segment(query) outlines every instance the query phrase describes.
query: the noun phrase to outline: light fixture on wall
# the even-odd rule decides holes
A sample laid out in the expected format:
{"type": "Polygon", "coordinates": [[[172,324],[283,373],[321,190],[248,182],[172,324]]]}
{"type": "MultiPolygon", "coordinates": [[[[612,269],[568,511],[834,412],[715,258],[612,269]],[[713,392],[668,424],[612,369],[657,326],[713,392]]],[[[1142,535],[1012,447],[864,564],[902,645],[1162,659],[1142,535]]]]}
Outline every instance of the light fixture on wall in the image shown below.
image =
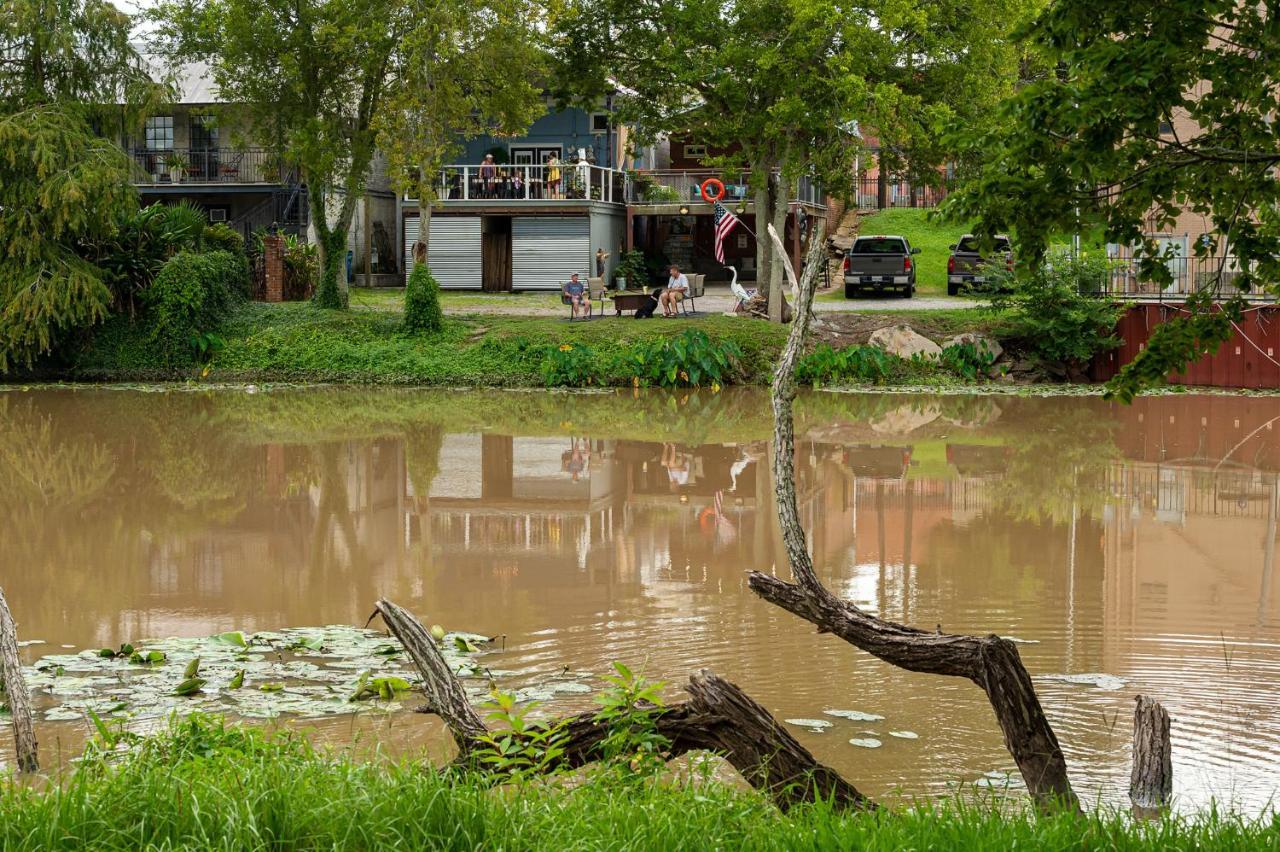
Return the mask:
{"type": "Polygon", "coordinates": [[[686,205],[682,205],[679,211],[681,215],[689,215],[689,207],[686,205]]]}
{"type": "Polygon", "coordinates": [[[739,204],[736,209],[737,214],[741,215],[745,213],[746,209],[744,204],[739,204]]]}

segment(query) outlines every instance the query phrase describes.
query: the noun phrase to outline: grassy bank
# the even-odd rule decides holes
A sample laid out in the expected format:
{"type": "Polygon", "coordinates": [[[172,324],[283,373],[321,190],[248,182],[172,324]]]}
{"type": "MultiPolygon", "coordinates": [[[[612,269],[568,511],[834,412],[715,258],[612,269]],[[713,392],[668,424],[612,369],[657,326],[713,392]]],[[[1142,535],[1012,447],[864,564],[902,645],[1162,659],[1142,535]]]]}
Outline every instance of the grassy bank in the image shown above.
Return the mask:
{"type": "Polygon", "coordinates": [[[1137,824],[1118,816],[1002,816],[989,806],[952,804],[865,814],[838,814],[819,804],[783,815],[757,795],[710,781],[676,785],[606,774],[571,787],[555,783],[494,788],[478,779],[446,775],[425,765],[356,762],[344,756],[319,754],[297,735],[270,735],[195,718],[137,747],[131,756],[112,762],[91,755],[60,783],[36,791],[11,782],[0,790],[0,849],[366,849],[392,847],[411,849],[749,849],[774,850],[835,849],[1271,849],[1280,844],[1280,820],[1248,821],[1215,815],[1137,824]]]}
{"type": "MultiPolygon", "coordinates": [[[[634,376],[623,360],[630,350],[644,343],[671,338],[692,327],[706,333],[712,344],[729,346],[741,353],[730,380],[735,383],[766,385],[789,328],[741,318],[715,315],[687,319],[638,321],[613,318],[571,323],[562,318],[483,315],[447,316],[444,331],[435,335],[406,335],[400,328],[401,312],[394,310],[321,311],[307,303],[250,303],[237,306],[218,331],[222,344],[203,366],[174,369],[159,359],[144,326],[117,318],[99,330],[90,344],[58,366],[48,368],[42,377],[94,381],[147,381],[195,377],[206,381],[325,382],[444,386],[537,387],[545,385],[542,367],[548,356],[562,346],[585,347],[602,365],[604,384],[630,385],[634,376]]],[[[988,327],[993,320],[974,311],[961,311],[953,318],[946,312],[895,313],[889,321],[915,323],[939,339],[957,331],[988,327]]],[[[897,377],[901,383],[946,383],[947,377],[934,369],[897,377]]],[[[867,315],[845,315],[852,327],[860,323],[871,328],[888,323],[867,315]]]]}

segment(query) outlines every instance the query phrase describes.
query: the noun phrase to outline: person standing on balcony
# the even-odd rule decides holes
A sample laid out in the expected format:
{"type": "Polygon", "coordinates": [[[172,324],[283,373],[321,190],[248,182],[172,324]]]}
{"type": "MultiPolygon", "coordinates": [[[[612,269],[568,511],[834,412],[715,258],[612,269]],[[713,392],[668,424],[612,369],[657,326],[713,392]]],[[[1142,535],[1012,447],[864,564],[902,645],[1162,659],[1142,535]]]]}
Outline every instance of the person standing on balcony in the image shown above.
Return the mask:
{"type": "Polygon", "coordinates": [[[497,169],[493,154],[491,153],[485,155],[479,168],[479,175],[482,193],[482,197],[487,198],[494,198],[497,175],[497,169]]]}
{"type": "Polygon", "coordinates": [[[545,180],[547,197],[551,199],[556,199],[560,197],[560,183],[561,177],[560,162],[558,156],[553,153],[548,156],[545,161],[546,167],[546,176],[545,180]]]}

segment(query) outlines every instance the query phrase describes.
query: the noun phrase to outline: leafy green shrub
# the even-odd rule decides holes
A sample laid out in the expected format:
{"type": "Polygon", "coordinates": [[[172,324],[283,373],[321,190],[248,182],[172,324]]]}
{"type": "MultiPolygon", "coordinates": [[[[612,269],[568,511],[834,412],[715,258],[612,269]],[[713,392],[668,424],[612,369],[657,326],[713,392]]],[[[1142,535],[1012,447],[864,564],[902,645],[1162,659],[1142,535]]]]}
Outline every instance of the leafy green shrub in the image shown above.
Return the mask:
{"type": "Polygon", "coordinates": [[[203,239],[206,250],[213,251],[225,251],[241,255],[245,254],[245,241],[243,236],[224,222],[208,224],[203,231],[203,239]]]}
{"type": "Polygon", "coordinates": [[[644,255],[641,251],[634,249],[623,254],[615,271],[615,277],[625,277],[627,289],[643,289],[649,282],[649,274],[646,265],[644,255]]]}
{"type": "Polygon", "coordinates": [[[591,347],[579,344],[565,343],[550,351],[544,359],[541,366],[542,375],[547,386],[561,386],[578,387],[604,384],[606,370],[601,358],[591,347]]]}
{"type": "Polygon", "coordinates": [[[800,359],[796,367],[796,378],[799,383],[818,385],[846,382],[877,384],[883,384],[889,381],[893,372],[894,362],[900,360],[877,347],[868,345],[854,346],[836,350],[825,342],[800,359]]]}
{"type": "Polygon", "coordinates": [[[1107,299],[1086,295],[1096,291],[1098,283],[1108,272],[1108,261],[1103,257],[1060,253],[1047,258],[1038,269],[1017,272],[1006,292],[997,292],[992,299],[993,309],[1008,312],[1014,336],[1022,340],[1028,351],[1041,361],[1074,369],[1086,364],[1097,354],[1119,345],[1120,341],[1114,331],[1122,309],[1107,299]]]}
{"type": "Polygon", "coordinates": [[[634,673],[622,663],[616,661],[612,663],[616,674],[603,678],[611,685],[595,698],[602,708],[596,713],[594,721],[606,729],[606,734],[597,747],[607,767],[635,777],[655,774],[663,769],[671,743],[658,729],[657,720],[666,709],[661,693],[664,683],[647,681],[641,672],[634,673]]]}
{"type": "Polygon", "coordinates": [[[205,212],[188,201],[184,201],[171,205],[154,205],[160,208],[160,214],[170,248],[175,253],[183,250],[196,251],[204,251],[204,236],[207,225],[207,217],[205,212]]]}
{"type": "Polygon", "coordinates": [[[729,383],[742,356],[741,349],[732,341],[713,342],[704,331],[690,328],[673,337],[638,342],[624,357],[624,365],[630,369],[636,384],[653,384],[666,387],[715,386],[729,383]]]}
{"type": "Polygon", "coordinates": [[[282,255],[284,274],[283,290],[285,299],[290,301],[310,299],[320,275],[320,266],[318,248],[315,244],[308,243],[295,235],[289,234],[284,239],[282,255]]]}
{"type": "Polygon", "coordinates": [[[940,363],[943,367],[966,381],[974,382],[991,377],[995,371],[995,357],[993,352],[985,347],[980,349],[972,343],[962,343],[945,347],[941,351],[940,363]]]}
{"type": "Polygon", "coordinates": [[[495,773],[493,781],[502,782],[543,777],[558,770],[567,737],[568,720],[560,720],[553,724],[544,720],[528,719],[529,713],[538,703],[534,701],[520,709],[513,694],[494,691],[483,707],[488,710],[487,719],[499,723],[502,727],[488,730],[477,738],[479,743],[472,753],[474,759],[489,766],[495,773]]]}
{"type": "Polygon", "coordinates": [[[439,287],[426,264],[417,264],[409,277],[405,294],[404,325],[405,330],[412,333],[437,333],[443,328],[443,315],[439,299],[439,287]]]}
{"type": "Polygon", "coordinates": [[[150,339],[167,366],[179,366],[191,363],[195,356],[209,354],[217,349],[219,338],[211,334],[225,316],[234,302],[249,291],[249,276],[245,259],[228,252],[221,251],[202,254],[182,251],[166,262],[150,288],[145,292],[144,299],[149,311],[150,339]]]}

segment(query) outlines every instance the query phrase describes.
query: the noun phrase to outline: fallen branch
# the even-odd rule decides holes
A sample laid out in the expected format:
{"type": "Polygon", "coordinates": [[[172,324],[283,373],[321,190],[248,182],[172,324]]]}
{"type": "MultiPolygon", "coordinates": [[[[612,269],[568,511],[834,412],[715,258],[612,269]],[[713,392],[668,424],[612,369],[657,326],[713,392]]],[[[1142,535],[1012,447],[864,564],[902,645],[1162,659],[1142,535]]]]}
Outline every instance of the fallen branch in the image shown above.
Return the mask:
{"type": "MultiPolygon", "coordinates": [[[[842,808],[869,808],[875,805],[834,770],[820,763],[757,702],[732,683],[705,669],[692,675],[685,689],[691,699],[665,707],[656,717],[657,730],[670,742],[668,758],[696,751],[709,751],[721,755],[754,787],[768,794],[781,809],[823,798],[842,808]]],[[[487,765],[470,760],[488,729],[466,699],[462,684],[448,666],[428,633],[411,613],[384,598],[376,606],[392,634],[405,646],[419,671],[429,703],[423,710],[440,716],[459,745],[459,762],[479,771],[493,771],[487,765]]],[[[590,711],[561,721],[565,730],[564,753],[552,768],[578,768],[601,759],[600,746],[610,731],[590,711]]]]}
{"type": "Polygon", "coordinates": [[[0,681],[3,685],[11,715],[18,766],[21,772],[34,772],[38,770],[38,748],[29,693],[23,674],[19,655],[16,626],[2,589],[0,587],[0,681]]]}
{"type": "MultiPolygon", "coordinates": [[[[985,637],[931,633],[877,618],[832,594],[816,576],[797,509],[794,482],[794,436],[792,405],[796,390],[794,375],[812,313],[812,300],[821,258],[821,241],[815,233],[802,279],[798,283],[789,267],[784,266],[796,297],[796,316],[775,372],[772,393],[774,421],[774,447],[773,468],[782,538],[796,583],[788,583],[759,572],[750,572],[749,587],[765,599],[889,663],[911,671],[968,678],[985,690],[1010,751],[1031,794],[1041,808],[1079,807],[1067,775],[1065,759],[1014,643],[994,635],[985,637]]],[[[777,235],[770,226],[769,235],[780,246],[777,235]]]]}

